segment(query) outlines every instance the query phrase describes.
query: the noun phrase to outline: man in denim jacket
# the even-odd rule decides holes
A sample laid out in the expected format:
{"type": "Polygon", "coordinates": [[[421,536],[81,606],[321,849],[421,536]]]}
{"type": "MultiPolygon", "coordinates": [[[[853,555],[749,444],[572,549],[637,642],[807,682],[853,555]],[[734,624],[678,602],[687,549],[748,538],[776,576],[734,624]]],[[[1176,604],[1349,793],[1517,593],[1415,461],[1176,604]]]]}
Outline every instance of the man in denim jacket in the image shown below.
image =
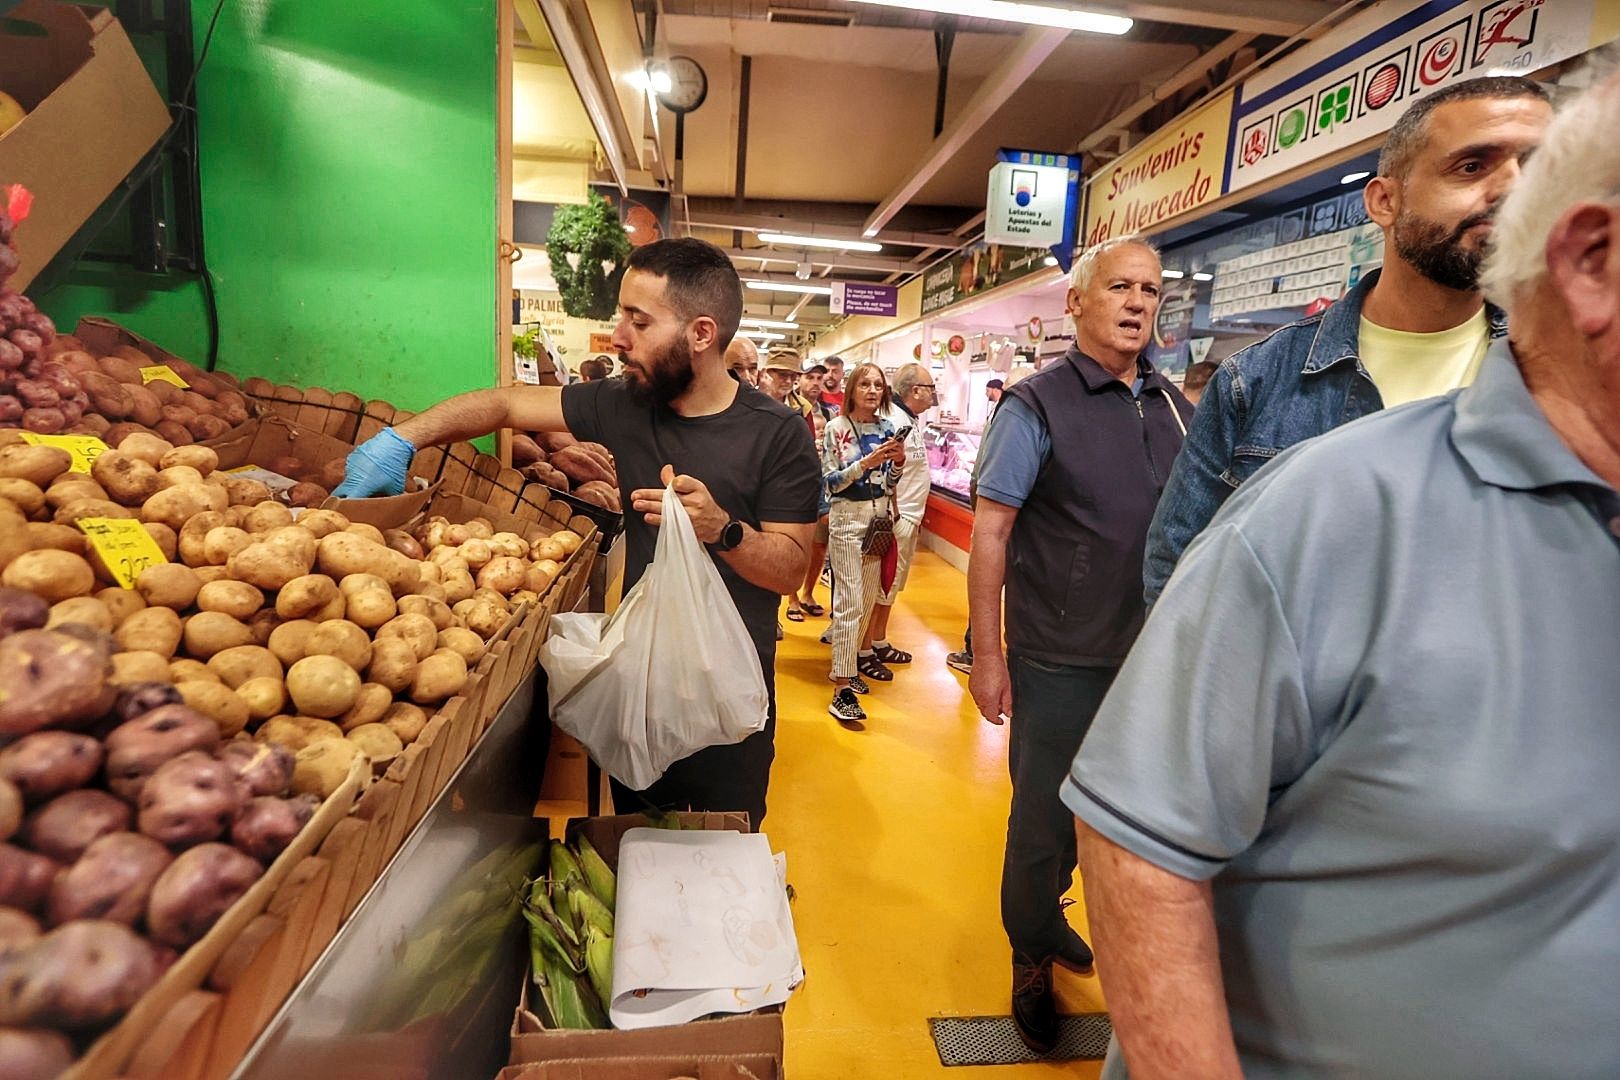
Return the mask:
{"type": "Polygon", "coordinates": [[[1224,361],[1208,386],[1151,524],[1144,567],[1145,597],[1155,603],[1182,554],[1232,492],[1284,449],[1368,414],[1471,384],[1489,341],[1506,334],[1505,316],[1483,301],[1477,282],[1497,204],[1519,175],[1521,161],[1535,146],[1552,114],[1546,93],[1537,83],[1518,77],[1488,77],[1457,83],[1419,99],[1393,127],[1364,195],[1369,215],[1385,233],[1385,263],[1327,311],[1287,326],[1224,361]]]}

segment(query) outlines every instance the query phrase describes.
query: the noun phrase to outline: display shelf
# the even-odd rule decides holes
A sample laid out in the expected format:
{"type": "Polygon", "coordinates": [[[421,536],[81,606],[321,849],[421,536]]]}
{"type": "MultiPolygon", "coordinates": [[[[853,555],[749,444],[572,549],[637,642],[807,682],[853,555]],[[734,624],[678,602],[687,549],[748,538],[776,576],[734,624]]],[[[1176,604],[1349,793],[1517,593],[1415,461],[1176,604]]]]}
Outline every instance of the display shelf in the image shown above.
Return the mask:
{"type": "Polygon", "coordinates": [[[544,851],[548,823],[531,815],[539,787],[546,728],[544,674],[538,668],[523,680],[341,929],[232,1073],[237,1080],[296,1080],[337,1075],[408,1076],[429,1080],[494,1075],[505,1063],[509,1030],[525,967],[521,917],[514,900],[519,882],[538,871],[544,851]]]}

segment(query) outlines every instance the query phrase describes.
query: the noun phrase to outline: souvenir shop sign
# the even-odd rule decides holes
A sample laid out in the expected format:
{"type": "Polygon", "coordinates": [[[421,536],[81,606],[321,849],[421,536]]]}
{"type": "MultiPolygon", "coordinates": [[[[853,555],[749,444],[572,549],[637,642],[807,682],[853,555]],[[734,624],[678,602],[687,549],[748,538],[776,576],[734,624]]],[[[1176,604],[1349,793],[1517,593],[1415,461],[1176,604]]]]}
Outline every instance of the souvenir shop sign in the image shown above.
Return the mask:
{"type": "Polygon", "coordinates": [[[1222,176],[1227,154],[1233,96],[1230,90],[1173,123],[1095,174],[1086,187],[1087,198],[1082,235],[1083,246],[1090,246],[1113,237],[1154,231],[1162,225],[1223,195],[1222,176]]]}
{"type": "Polygon", "coordinates": [[[1365,11],[1239,86],[1233,113],[1231,147],[1225,173],[1228,191],[1238,191],[1388,131],[1413,101],[1450,83],[1487,75],[1526,74],[1582,53],[1594,45],[1594,0],[1393,0],[1365,11]]]}
{"type": "Polygon", "coordinates": [[[1001,149],[998,153],[998,162],[990,170],[986,204],[985,241],[1032,247],[1058,245],[1073,235],[1080,172],[1078,156],[1023,150],[1001,149]]]}
{"type": "Polygon", "coordinates": [[[935,264],[924,272],[920,310],[922,315],[932,314],[960,301],[1043,269],[1052,252],[1045,248],[1029,248],[985,243],[980,241],[935,264]]]}

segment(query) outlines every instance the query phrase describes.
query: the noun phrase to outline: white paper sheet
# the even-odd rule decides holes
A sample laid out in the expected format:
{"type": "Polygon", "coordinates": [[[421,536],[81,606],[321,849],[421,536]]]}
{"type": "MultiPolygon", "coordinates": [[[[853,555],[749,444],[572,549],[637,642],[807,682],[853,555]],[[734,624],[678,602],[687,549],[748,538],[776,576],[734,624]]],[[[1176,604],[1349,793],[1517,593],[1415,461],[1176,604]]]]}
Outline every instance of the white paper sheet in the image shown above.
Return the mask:
{"type": "Polygon", "coordinates": [[[715,1012],[745,1012],[785,1001],[804,976],[784,886],[785,864],[773,857],[766,836],[728,831],[679,831],[642,828],[629,831],[621,841],[618,869],[611,1020],[621,1030],[678,1024],[715,1012]]]}

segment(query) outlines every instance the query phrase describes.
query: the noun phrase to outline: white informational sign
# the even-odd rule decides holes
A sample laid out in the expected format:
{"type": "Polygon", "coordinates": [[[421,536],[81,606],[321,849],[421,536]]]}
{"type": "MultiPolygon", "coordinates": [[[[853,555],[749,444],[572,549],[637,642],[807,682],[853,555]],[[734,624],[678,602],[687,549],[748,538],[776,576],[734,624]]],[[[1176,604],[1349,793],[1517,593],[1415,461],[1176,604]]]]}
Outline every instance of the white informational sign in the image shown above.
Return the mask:
{"type": "Polygon", "coordinates": [[[990,170],[987,197],[984,241],[990,244],[1006,244],[1032,248],[1050,247],[1066,240],[1065,224],[1070,201],[1070,187],[1078,183],[1078,172],[1070,156],[1021,151],[1002,151],[1014,160],[1000,161],[990,170]]]}
{"type": "Polygon", "coordinates": [[[1235,192],[1389,130],[1414,100],[1450,83],[1488,75],[1526,74],[1587,51],[1592,45],[1594,0],[1393,0],[1373,6],[1240,85],[1233,113],[1235,140],[1230,148],[1228,192],[1235,192]]]}

